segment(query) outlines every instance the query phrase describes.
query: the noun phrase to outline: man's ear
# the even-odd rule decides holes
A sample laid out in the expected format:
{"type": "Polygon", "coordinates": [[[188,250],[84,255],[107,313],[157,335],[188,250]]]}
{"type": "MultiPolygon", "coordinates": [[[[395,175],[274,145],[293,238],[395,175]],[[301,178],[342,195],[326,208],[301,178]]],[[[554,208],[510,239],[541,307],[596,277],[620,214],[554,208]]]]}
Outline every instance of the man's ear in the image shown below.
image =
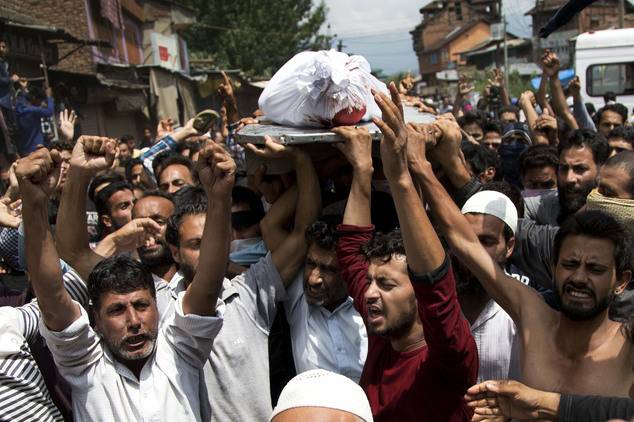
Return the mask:
{"type": "Polygon", "coordinates": [[[514,236],[510,238],[507,243],[507,247],[506,258],[509,259],[512,255],[514,250],[515,242],[515,236],[514,236]]]}
{"type": "Polygon", "coordinates": [[[113,228],[112,227],[112,221],[110,216],[106,215],[102,215],[101,217],[100,215],[100,220],[103,226],[109,229],[113,228]]]}
{"type": "Polygon", "coordinates": [[[623,293],[630,282],[632,278],[632,272],[629,270],[625,270],[621,275],[621,276],[617,278],[617,282],[615,288],[615,294],[619,295],[623,293]]]}
{"type": "Polygon", "coordinates": [[[175,262],[180,265],[180,259],[177,247],[172,245],[168,243],[168,245],[170,249],[172,257],[174,261],[175,262]]]}

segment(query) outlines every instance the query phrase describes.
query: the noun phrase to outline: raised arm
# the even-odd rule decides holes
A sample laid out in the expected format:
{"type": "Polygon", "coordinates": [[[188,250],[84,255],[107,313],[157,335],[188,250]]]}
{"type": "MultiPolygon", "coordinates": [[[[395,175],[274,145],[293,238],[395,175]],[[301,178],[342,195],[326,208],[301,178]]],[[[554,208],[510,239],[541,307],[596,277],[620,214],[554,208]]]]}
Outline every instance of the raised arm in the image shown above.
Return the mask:
{"type": "Polygon", "coordinates": [[[350,191],[346,205],[343,220],[343,224],[347,225],[362,226],[367,226],[371,225],[371,181],[373,172],[372,157],[372,140],[367,128],[343,127],[339,127],[332,130],[344,139],[344,142],[333,144],[339,150],[340,150],[353,168],[353,177],[350,191]]]}
{"type": "Polygon", "coordinates": [[[537,104],[541,107],[542,111],[547,109],[552,112],[552,109],[548,101],[547,96],[549,77],[546,71],[542,70],[542,75],[536,96],[536,100],[537,104]]]}
{"type": "Polygon", "coordinates": [[[219,86],[218,91],[219,94],[223,100],[223,104],[226,109],[227,122],[229,125],[236,124],[240,119],[237,102],[230,79],[223,70],[221,72],[223,79],[223,83],[219,86]]]}
{"type": "Polygon", "coordinates": [[[298,196],[293,229],[276,250],[272,252],[272,260],[279,273],[283,283],[286,287],[294,280],[302,264],[304,263],[307,251],[307,246],[305,238],[305,232],[308,226],[318,218],[321,212],[321,199],[319,183],[315,169],[310,157],[305,150],[295,147],[286,147],[277,143],[267,136],[264,150],[258,149],[253,144],[248,144],[247,148],[255,154],[263,158],[276,158],[287,157],[293,160],[297,179],[298,196]]]}
{"type": "Polygon", "coordinates": [[[535,109],[536,97],[532,91],[529,90],[522,93],[519,99],[519,104],[526,118],[526,122],[528,126],[533,144],[548,144],[549,142],[548,138],[540,131],[536,129],[536,124],[539,117],[535,109]]]}
{"type": "Polygon", "coordinates": [[[206,219],[200,246],[200,260],[193,281],[188,287],[183,300],[183,313],[192,314],[208,316],[215,314],[217,301],[224,277],[227,265],[231,239],[231,194],[235,179],[236,166],[234,161],[221,145],[208,141],[203,150],[201,150],[197,164],[197,169],[201,184],[207,194],[208,204],[206,219]]]}
{"type": "MultiPolygon", "coordinates": [[[[522,306],[532,306],[535,310],[534,301],[530,289],[505,274],[502,268],[494,262],[483,247],[467,221],[435,176],[429,163],[412,167],[412,172],[420,181],[425,197],[434,213],[436,226],[444,235],[452,251],[470,270],[494,300],[508,312],[514,320],[521,315],[522,306]]],[[[456,123],[440,118],[436,123],[441,135],[438,148],[444,148],[445,154],[458,154],[460,142],[460,133],[456,123]]]]}
{"type": "MultiPolygon", "coordinates": [[[[435,231],[425,211],[408,170],[407,149],[408,130],[398,106],[383,93],[375,93],[375,99],[382,112],[382,119],[374,118],[374,122],[379,128],[383,135],[380,146],[383,169],[391,189],[400,225],[407,257],[408,266],[415,274],[427,274],[441,267],[445,259],[445,252],[435,231]]],[[[389,88],[395,100],[398,93],[392,83],[389,88]]]]}
{"type": "MultiPolygon", "coordinates": [[[[281,194],[274,202],[260,223],[260,228],[262,236],[268,250],[272,252],[277,250],[290,233],[290,228],[295,211],[296,205],[298,201],[298,191],[296,183],[281,194]]],[[[257,187],[260,189],[261,184],[257,187]]]]}
{"type": "Polygon", "coordinates": [[[30,155],[20,160],[16,168],[16,173],[23,197],[23,212],[27,265],[32,285],[38,300],[44,322],[48,328],[54,331],[61,331],[67,327],[80,316],[79,305],[73,302],[70,296],[64,287],[60,262],[48,221],[48,201],[51,194],[56,185],[60,170],[61,158],[58,151],[49,151],[44,148],[40,148],[30,155]]]}
{"type": "Polygon", "coordinates": [[[86,193],[91,179],[100,171],[110,168],[114,160],[115,154],[115,141],[109,138],[82,136],[78,140],[73,150],[65,186],[62,193],[57,219],[56,236],[60,256],[74,268],[85,281],[92,270],[103,258],[103,257],[92,251],[89,245],[86,217],[86,193]]]}
{"type": "Polygon", "coordinates": [[[554,52],[547,50],[542,58],[542,67],[545,74],[548,74],[554,112],[564,120],[570,128],[574,130],[579,128],[578,124],[568,107],[562,86],[558,76],[560,65],[559,59],[554,52]]]}

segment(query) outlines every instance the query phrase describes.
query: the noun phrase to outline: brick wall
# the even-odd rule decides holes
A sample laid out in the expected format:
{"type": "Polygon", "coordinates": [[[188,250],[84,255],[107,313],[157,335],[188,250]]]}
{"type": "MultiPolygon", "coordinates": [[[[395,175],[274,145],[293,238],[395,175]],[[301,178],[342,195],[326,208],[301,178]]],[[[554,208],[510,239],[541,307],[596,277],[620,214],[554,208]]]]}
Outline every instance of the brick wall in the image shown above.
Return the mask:
{"type": "MultiPolygon", "coordinates": [[[[38,0],[36,1],[23,2],[28,3],[31,14],[37,21],[40,25],[47,25],[62,28],[75,36],[81,38],[90,39],[85,6],[85,0],[38,0]]],[[[91,53],[91,47],[83,47],[66,58],[58,64],[55,68],[78,73],[85,73],[90,74],[96,72],[91,53]]],[[[76,46],[70,45],[60,45],[59,50],[59,55],[61,58],[76,46]]],[[[87,3],[92,0],[86,0],[87,3]]]]}

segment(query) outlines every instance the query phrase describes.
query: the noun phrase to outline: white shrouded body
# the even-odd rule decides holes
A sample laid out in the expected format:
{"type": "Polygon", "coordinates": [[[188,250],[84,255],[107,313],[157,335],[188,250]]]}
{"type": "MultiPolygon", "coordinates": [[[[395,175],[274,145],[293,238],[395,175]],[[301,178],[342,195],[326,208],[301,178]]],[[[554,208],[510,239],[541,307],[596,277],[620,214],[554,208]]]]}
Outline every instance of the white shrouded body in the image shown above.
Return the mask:
{"type": "Polygon", "coordinates": [[[370,90],[374,89],[388,94],[387,86],[372,75],[369,63],[361,56],[349,56],[345,53],[329,50],[330,51],[303,52],[296,55],[277,71],[269,82],[259,98],[259,107],[269,119],[277,124],[300,127],[327,127],[332,125],[332,121],[336,114],[342,110],[366,110],[364,121],[374,116],[381,117],[381,112],[373,98],[370,90]]]}

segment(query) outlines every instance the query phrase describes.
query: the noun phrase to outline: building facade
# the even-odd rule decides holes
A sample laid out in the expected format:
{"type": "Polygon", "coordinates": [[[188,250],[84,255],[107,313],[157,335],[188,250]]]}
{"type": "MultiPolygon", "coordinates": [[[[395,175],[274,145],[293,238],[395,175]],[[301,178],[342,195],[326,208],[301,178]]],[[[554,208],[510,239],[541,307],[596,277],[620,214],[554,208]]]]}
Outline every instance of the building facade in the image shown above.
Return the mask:
{"type": "Polygon", "coordinates": [[[423,83],[430,86],[436,83],[436,73],[442,70],[453,69],[465,63],[460,53],[480,44],[491,37],[491,24],[500,21],[501,2],[497,0],[467,0],[445,1],[436,0],[421,8],[422,21],[411,33],[413,41],[413,46],[419,62],[419,69],[423,83]]]}

